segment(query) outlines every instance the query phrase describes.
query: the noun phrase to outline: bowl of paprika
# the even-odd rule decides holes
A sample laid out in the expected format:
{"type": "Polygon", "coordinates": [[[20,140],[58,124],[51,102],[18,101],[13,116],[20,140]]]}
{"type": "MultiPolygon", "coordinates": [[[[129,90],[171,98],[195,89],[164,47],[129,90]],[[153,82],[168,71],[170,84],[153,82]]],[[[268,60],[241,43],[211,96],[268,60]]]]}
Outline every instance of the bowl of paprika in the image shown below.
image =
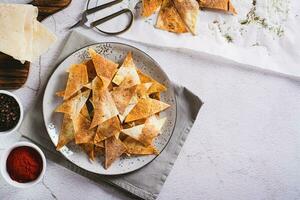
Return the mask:
{"type": "Polygon", "coordinates": [[[46,160],[44,154],[40,148],[34,144],[29,142],[18,142],[14,144],[5,150],[2,155],[1,160],[1,173],[5,181],[11,185],[15,187],[22,188],[27,188],[32,186],[36,184],[41,181],[45,172],[46,168],[46,160]]]}

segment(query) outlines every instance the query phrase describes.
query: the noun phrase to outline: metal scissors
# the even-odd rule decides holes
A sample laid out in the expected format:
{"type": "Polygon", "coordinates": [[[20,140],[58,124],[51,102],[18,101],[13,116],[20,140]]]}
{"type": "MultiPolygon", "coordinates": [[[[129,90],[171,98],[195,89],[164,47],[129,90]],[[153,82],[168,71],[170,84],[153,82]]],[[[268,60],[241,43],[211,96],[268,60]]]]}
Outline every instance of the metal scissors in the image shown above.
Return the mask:
{"type": "MultiPolygon", "coordinates": [[[[131,26],[133,22],[133,14],[131,10],[126,8],[107,16],[95,21],[90,24],[92,28],[95,28],[102,33],[109,35],[117,35],[122,33],[128,30],[131,26]],[[109,32],[102,30],[99,28],[97,26],[118,16],[123,14],[125,13],[129,14],[130,20],[126,27],[120,31],[114,32],[109,32]]],[[[93,8],[87,9],[83,12],[80,20],[75,24],[68,29],[70,29],[74,28],[78,26],[82,26],[83,25],[88,21],[87,16],[96,12],[104,9],[113,5],[121,3],[124,0],[115,0],[108,3],[103,4],[93,8]]]]}

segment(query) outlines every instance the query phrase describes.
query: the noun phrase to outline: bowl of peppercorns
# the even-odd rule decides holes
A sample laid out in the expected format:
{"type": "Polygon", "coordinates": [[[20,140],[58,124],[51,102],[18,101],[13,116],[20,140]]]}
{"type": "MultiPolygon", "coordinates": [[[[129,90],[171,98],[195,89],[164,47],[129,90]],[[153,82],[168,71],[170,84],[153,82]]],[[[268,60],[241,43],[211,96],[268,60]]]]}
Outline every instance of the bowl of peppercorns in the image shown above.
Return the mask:
{"type": "Polygon", "coordinates": [[[23,108],[21,103],[18,97],[12,93],[8,91],[4,90],[0,90],[0,138],[2,134],[3,135],[8,135],[13,133],[17,131],[21,124],[23,119],[23,108]]]}

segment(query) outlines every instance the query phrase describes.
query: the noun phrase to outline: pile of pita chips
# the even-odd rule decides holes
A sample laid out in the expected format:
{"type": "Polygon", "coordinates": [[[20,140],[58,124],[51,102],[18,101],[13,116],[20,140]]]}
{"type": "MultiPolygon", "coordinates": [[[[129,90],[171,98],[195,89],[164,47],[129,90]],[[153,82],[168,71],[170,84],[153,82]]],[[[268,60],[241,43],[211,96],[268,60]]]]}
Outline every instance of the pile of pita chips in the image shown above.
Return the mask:
{"type": "Polygon", "coordinates": [[[237,14],[237,13],[230,0],[142,0],[142,17],[150,17],[160,6],[160,8],[156,24],[156,28],[157,28],[171,32],[178,33],[178,34],[183,33],[189,32],[195,35],[197,34],[196,29],[199,12],[199,8],[218,10],[226,12],[233,14],[237,14]]]}
{"type": "Polygon", "coordinates": [[[68,75],[68,79],[65,90],[56,92],[57,96],[63,98],[63,102],[54,111],[64,114],[57,147],[57,151],[72,141],[81,146],[91,160],[95,160],[97,156],[105,156],[104,167],[105,169],[109,168],[113,162],[123,155],[128,156],[137,156],[159,154],[154,145],[154,140],[160,133],[167,118],[160,118],[159,113],[167,109],[170,105],[160,101],[160,93],[167,91],[166,87],[141,71],[135,66],[131,52],[129,52],[121,65],[105,58],[97,53],[92,49],[88,50],[91,59],[79,64],[72,65],[67,71],[68,75]]]}

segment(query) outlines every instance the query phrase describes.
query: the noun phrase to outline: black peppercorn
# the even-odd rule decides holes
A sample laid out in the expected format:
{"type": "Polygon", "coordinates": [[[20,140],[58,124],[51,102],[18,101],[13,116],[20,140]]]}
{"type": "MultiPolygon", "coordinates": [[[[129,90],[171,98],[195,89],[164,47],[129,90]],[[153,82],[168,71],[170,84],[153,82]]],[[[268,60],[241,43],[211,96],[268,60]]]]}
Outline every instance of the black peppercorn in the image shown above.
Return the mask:
{"type": "Polygon", "coordinates": [[[6,131],[11,129],[15,127],[17,124],[20,118],[20,108],[16,100],[11,96],[4,94],[0,94],[0,131],[6,131]]]}

